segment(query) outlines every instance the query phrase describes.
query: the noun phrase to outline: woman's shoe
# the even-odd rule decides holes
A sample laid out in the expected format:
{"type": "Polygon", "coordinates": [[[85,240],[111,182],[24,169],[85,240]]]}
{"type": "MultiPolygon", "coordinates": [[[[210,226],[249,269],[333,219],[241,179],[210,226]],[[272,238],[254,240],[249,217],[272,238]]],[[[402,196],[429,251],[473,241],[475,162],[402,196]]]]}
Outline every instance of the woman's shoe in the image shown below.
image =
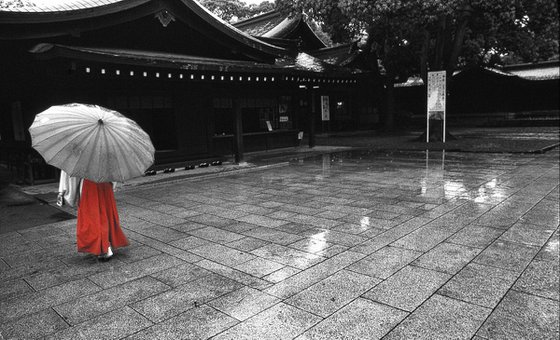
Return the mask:
{"type": "Polygon", "coordinates": [[[107,253],[99,255],[98,258],[98,260],[102,262],[106,262],[110,260],[114,254],[110,246],[109,245],[107,252],[107,253]]]}

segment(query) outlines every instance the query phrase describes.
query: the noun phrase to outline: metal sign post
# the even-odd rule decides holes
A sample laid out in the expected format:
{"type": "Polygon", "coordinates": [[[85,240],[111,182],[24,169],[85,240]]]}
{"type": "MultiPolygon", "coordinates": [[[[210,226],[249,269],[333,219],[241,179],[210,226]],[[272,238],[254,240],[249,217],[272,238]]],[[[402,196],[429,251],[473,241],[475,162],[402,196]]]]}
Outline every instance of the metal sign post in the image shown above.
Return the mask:
{"type": "Polygon", "coordinates": [[[434,71],[428,72],[427,91],[427,119],[426,142],[429,142],[429,120],[432,119],[439,120],[443,119],[443,134],[442,139],[445,144],[446,128],[446,71],[434,71]]]}

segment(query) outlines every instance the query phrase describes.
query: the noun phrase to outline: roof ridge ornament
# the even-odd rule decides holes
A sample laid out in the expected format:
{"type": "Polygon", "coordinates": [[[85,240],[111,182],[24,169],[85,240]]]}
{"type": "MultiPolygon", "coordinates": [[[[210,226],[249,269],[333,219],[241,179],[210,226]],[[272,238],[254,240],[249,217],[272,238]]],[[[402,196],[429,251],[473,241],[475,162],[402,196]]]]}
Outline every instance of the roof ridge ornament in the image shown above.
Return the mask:
{"type": "Polygon", "coordinates": [[[159,20],[163,27],[167,27],[168,25],[171,21],[175,21],[175,17],[170,13],[166,10],[164,9],[155,14],[155,17],[159,20]]]}

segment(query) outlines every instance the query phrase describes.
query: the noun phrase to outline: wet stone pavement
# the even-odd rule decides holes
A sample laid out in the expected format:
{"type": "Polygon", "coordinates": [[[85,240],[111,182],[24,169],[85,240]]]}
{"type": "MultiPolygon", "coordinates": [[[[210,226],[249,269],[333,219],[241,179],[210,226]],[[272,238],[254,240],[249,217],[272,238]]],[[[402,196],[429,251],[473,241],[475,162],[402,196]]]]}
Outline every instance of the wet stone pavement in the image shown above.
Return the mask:
{"type": "Polygon", "coordinates": [[[542,155],[423,152],[378,153],[349,152],[293,161],[289,165],[216,177],[135,187],[116,192],[122,224],[131,243],[106,264],[75,251],[75,219],[0,235],[0,339],[278,339],[559,339],[559,183],[558,148],[542,155]]]}

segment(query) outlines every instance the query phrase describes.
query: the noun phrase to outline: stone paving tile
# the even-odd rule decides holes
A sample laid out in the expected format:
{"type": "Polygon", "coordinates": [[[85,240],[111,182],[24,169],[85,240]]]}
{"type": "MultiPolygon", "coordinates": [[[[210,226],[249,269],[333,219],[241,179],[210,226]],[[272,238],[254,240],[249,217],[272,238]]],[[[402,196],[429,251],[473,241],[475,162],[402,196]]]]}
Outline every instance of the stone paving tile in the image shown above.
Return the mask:
{"type": "Polygon", "coordinates": [[[246,262],[255,258],[255,256],[249,253],[240,251],[232,248],[217,244],[208,244],[210,245],[205,245],[192,249],[191,248],[191,252],[204,258],[210,260],[220,263],[227,266],[234,266],[246,262]]]}
{"type": "Polygon", "coordinates": [[[277,230],[289,233],[298,235],[303,234],[309,231],[317,228],[313,226],[306,224],[296,223],[290,222],[290,223],[274,228],[277,230]]]}
{"type": "Polygon", "coordinates": [[[176,287],[185,283],[196,280],[210,274],[210,272],[196,265],[190,264],[189,263],[181,265],[170,268],[151,274],[151,276],[169,286],[176,287]]]}
{"type": "Polygon", "coordinates": [[[270,201],[264,201],[266,202],[261,202],[257,203],[257,204],[266,208],[277,208],[286,204],[278,202],[270,201]]]}
{"type": "Polygon", "coordinates": [[[8,238],[7,237],[3,240],[0,240],[0,257],[14,256],[19,254],[37,251],[44,250],[38,243],[29,241],[18,235],[8,238]]]}
{"type": "Polygon", "coordinates": [[[441,288],[437,293],[473,304],[490,308],[494,308],[506,293],[512,286],[519,276],[513,272],[499,268],[486,266],[474,263],[470,263],[441,288]]]}
{"type": "Polygon", "coordinates": [[[260,258],[256,258],[248,261],[238,265],[234,266],[234,268],[241,271],[254,276],[261,278],[284,267],[284,265],[279,263],[260,258]]]}
{"type": "Polygon", "coordinates": [[[194,281],[192,281],[178,287],[140,301],[131,305],[132,308],[153,322],[159,322],[201,305],[226,293],[242,287],[240,283],[225,277],[215,274],[211,274],[194,281]]]}
{"type": "Polygon", "coordinates": [[[455,274],[474,258],[480,251],[480,249],[474,248],[443,242],[421,256],[411,264],[428,269],[444,272],[450,274],[455,274]]]}
{"type": "Polygon", "coordinates": [[[187,222],[185,222],[167,227],[170,228],[186,234],[187,234],[191,231],[207,227],[207,225],[190,221],[187,222]]]}
{"type": "Polygon", "coordinates": [[[184,223],[185,220],[181,218],[166,214],[153,211],[145,211],[141,214],[137,215],[137,217],[149,222],[162,226],[166,227],[182,223],[184,223]]]}
{"type": "Polygon", "coordinates": [[[213,340],[224,340],[228,339],[235,340],[253,339],[266,340],[275,340],[292,339],[320,321],[319,317],[283,303],[280,303],[231,328],[216,336],[213,340]]]}
{"type": "Polygon", "coordinates": [[[62,245],[54,249],[44,249],[12,255],[4,256],[3,259],[10,267],[14,268],[22,266],[26,266],[36,264],[39,258],[43,260],[46,258],[51,257],[55,257],[59,255],[76,252],[76,245],[70,244],[65,244],[67,245],[62,245]]]}
{"type": "Polygon", "coordinates": [[[148,246],[136,246],[132,247],[130,246],[118,250],[118,252],[115,252],[117,258],[121,261],[129,263],[141,260],[150,257],[161,254],[161,251],[160,251],[148,246]]]}
{"type": "Polygon", "coordinates": [[[27,283],[32,286],[35,290],[40,290],[59,285],[63,283],[76,280],[81,279],[94,274],[105,271],[112,270],[122,267],[124,263],[116,258],[109,262],[104,263],[98,261],[95,257],[85,256],[79,256],[83,263],[78,263],[72,261],[70,265],[63,265],[48,269],[49,270],[40,270],[24,277],[27,283]]]}
{"type": "Polygon", "coordinates": [[[247,252],[251,252],[251,251],[267,245],[271,243],[257,238],[247,237],[243,237],[243,238],[226,244],[228,247],[236,249],[247,252]]]}
{"type": "Polygon", "coordinates": [[[167,340],[177,340],[182,339],[186,340],[195,339],[207,339],[236,324],[236,320],[206,305],[200,307],[191,309],[185,312],[167,320],[145,329],[126,338],[128,340],[150,340],[154,339],[167,340]]]}
{"type": "Polygon", "coordinates": [[[558,228],[555,233],[540,250],[536,258],[539,260],[555,261],[558,262],[560,261],[560,236],[558,228]]]}
{"type": "Polygon", "coordinates": [[[251,214],[246,216],[236,218],[236,220],[243,222],[254,224],[258,226],[270,228],[275,228],[288,223],[288,221],[284,220],[267,217],[258,215],[251,214]]]}
{"type": "Polygon", "coordinates": [[[265,216],[275,219],[286,219],[293,216],[297,215],[297,213],[295,212],[286,211],[278,210],[279,211],[275,211],[265,216]]]}
{"type": "Polygon", "coordinates": [[[80,339],[88,340],[99,339],[119,339],[152,325],[152,323],[130,308],[125,306],[124,308],[105,314],[74,327],[65,329],[50,336],[46,337],[46,340],[62,340],[67,339],[71,340],[80,339]]]}
{"type": "Polygon", "coordinates": [[[76,299],[72,301],[53,307],[63,319],[72,325],[75,325],[112,310],[117,309],[169,289],[170,287],[150,277],[144,277],[137,280],[131,281],[119,286],[118,286],[76,299]]]}
{"type": "Polygon", "coordinates": [[[407,311],[412,311],[426,300],[446,282],[451,276],[446,274],[413,266],[406,266],[398,272],[369,291],[362,295],[363,297],[386,304],[407,311]]]}
{"type": "Polygon", "coordinates": [[[281,300],[275,297],[249,287],[243,287],[243,288],[233,291],[221,297],[211,301],[207,304],[226,314],[238,320],[243,321],[280,302],[281,300]]]}
{"type": "Polygon", "coordinates": [[[10,268],[0,257],[0,273],[9,269],[10,268]]]}
{"type": "Polygon", "coordinates": [[[259,226],[249,223],[237,221],[233,221],[233,223],[220,226],[220,229],[234,233],[241,234],[246,231],[256,228],[259,226]]]}
{"type": "Polygon", "coordinates": [[[339,219],[348,215],[348,213],[344,212],[335,211],[329,210],[325,211],[324,211],[317,214],[315,216],[322,218],[331,219],[339,219]]]}
{"type": "MultiPolygon", "coordinates": [[[[297,214],[304,214],[313,215],[317,213],[317,209],[314,208],[291,204],[285,204],[280,207],[280,211],[291,213],[296,213],[290,215],[293,216],[297,214]]],[[[289,217],[291,216],[286,216],[289,217]]]]}
{"type": "Polygon", "coordinates": [[[449,298],[436,294],[429,299],[387,335],[384,339],[424,339],[428,340],[443,339],[470,339],[482,324],[492,310],[449,298]]]}
{"type": "Polygon", "coordinates": [[[504,230],[488,227],[479,226],[475,225],[468,225],[449,238],[447,242],[473,247],[480,248],[485,248],[501,235],[504,233],[504,230]]]}
{"type": "MultiPolygon", "coordinates": [[[[205,215],[211,214],[222,218],[229,219],[235,219],[249,214],[249,212],[243,211],[238,211],[236,207],[232,209],[229,209],[225,207],[220,206],[220,207],[204,205],[196,206],[195,210],[202,213],[205,215]]],[[[267,209],[258,207],[267,213],[267,209]]]]}
{"type": "Polygon", "coordinates": [[[223,230],[213,227],[206,227],[208,228],[197,229],[189,232],[189,234],[199,238],[208,240],[213,242],[222,243],[226,243],[238,240],[245,236],[238,234],[223,230]]]}
{"type": "Polygon", "coordinates": [[[525,339],[529,340],[536,339],[557,339],[560,331],[559,320],[559,308],[558,301],[551,300],[536,296],[514,291],[513,290],[508,292],[504,298],[484,323],[476,334],[487,339],[507,340],[514,339],[525,339]]]}
{"type": "Polygon", "coordinates": [[[335,204],[337,205],[328,205],[324,206],[323,210],[349,214],[366,216],[372,212],[372,209],[351,206],[339,204],[335,204]]]}
{"type": "Polygon", "coordinates": [[[390,229],[400,223],[399,221],[374,218],[368,216],[356,215],[349,215],[339,219],[347,223],[360,225],[364,224],[368,226],[373,228],[386,229],[390,229]]]}
{"type": "Polygon", "coordinates": [[[559,263],[550,261],[533,261],[528,267],[514,286],[513,289],[527,293],[536,295],[558,301],[560,292],[559,277],[559,263]]]}
{"type": "Polygon", "coordinates": [[[323,218],[315,216],[300,214],[289,217],[285,220],[295,223],[306,224],[319,228],[323,228],[330,229],[335,227],[341,223],[340,221],[331,219],[323,218]]]}
{"type": "Polygon", "coordinates": [[[379,283],[382,280],[345,270],[342,270],[306,289],[284,301],[286,303],[325,318],[379,283]]]}
{"type": "Polygon", "coordinates": [[[243,234],[249,237],[257,238],[265,241],[277,244],[286,245],[297,241],[302,239],[302,236],[292,234],[281,231],[276,229],[263,227],[253,229],[243,232],[243,234]]]}
{"type": "Polygon", "coordinates": [[[298,340],[323,340],[380,339],[409,314],[400,310],[365,299],[358,298],[319,323],[295,339],[298,340]]]}
{"type": "Polygon", "coordinates": [[[473,261],[476,263],[483,264],[506,269],[517,272],[522,272],[531,260],[537,253],[540,249],[538,247],[517,243],[497,240],[476,257],[473,261]]]}
{"type": "Polygon", "coordinates": [[[542,200],[530,210],[523,216],[521,218],[522,221],[526,221],[530,223],[544,226],[548,227],[557,226],[560,222],[560,211],[558,208],[558,201],[542,200]]]}
{"type": "Polygon", "coordinates": [[[347,269],[362,274],[385,279],[389,277],[423,254],[416,251],[394,247],[384,247],[376,252],[349,266],[347,269]]]}
{"type": "Polygon", "coordinates": [[[306,269],[324,260],[326,258],[310,253],[301,251],[280,245],[274,244],[270,244],[254,250],[250,252],[250,253],[263,258],[286,265],[298,268],[299,269],[306,269]]]}
{"type": "Polygon", "coordinates": [[[261,278],[272,283],[277,283],[282,281],[300,272],[301,272],[301,270],[291,267],[287,266],[261,278]]]}
{"type": "Polygon", "coordinates": [[[33,291],[30,285],[25,281],[21,279],[16,279],[8,281],[0,281],[0,300],[3,301],[9,300],[10,298],[33,291]]]}
{"type": "Polygon", "coordinates": [[[446,230],[436,227],[427,225],[419,228],[391,244],[395,246],[413,250],[425,252],[436,246],[454,233],[453,231],[446,230]]]}
{"type": "Polygon", "coordinates": [[[4,324],[0,324],[0,339],[36,339],[64,329],[70,326],[56,313],[56,312],[49,308],[33,314],[27,315],[15,321],[4,324]]]}
{"type": "MultiPolygon", "coordinates": [[[[172,255],[183,254],[186,252],[176,247],[172,246],[167,243],[142,235],[132,231],[127,231],[127,235],[128,239],[151,247],[162,252],[166,254],[172,255]]],[[[181,237],[189,237],[186,233],[181,237]]],[[[194,258],[192,262],[200,258],[194,258]]]]}
{"type": "Polygon", "coordinates": [[[108,272],[102,272],[91,276],[88,278],[103,288],[108,288],[120,284],[169,268],[180,265],[185,263],[185,262],[174,257],[165,254],[161,255],[158,255],[132,263],[127,266],[108,272]]]}
{"type": "Polygon", "coordinates": [[[538,226],[533,224],[525,223],[520,223],[516,223],[503,234],[499,239],[501,240],[520,243],[542,247],[546,243],[550,236],[554,233],[554,229],[551,227],[546,227],[538,226]]]}
{"type": "Polygon", "coordinates": [[[0,282],[5,281],[21,278],[27,275],[60,267],[61,266],[65,267],[65,264],[58,259],[51,257],[45,258],[40,258],[36,261],[16,268],[11,268],[9,267],[1,271],[0,272],[0,282]]]}
{"type": "Polygon", "coordinates": [[[131,226],[123,227],[123,229],[129,230],[132,230],[144,236],[163,242],[168,242],[182,238],[188,237],[188,235],[179,231],[167,227],[161,226],[154,224],[149,225],[145,225],[141,227],[136,227],[132,228],[131,226]]]}
{"type": "Polygon", "coordinates": [[[419,217],[414,217],[398,225],[393,227],[385,232],[377,235],[370,239],[350,249],[354,251],[366,254],[370,254],[388,245],[411,232],[420,228],[432,220],[419,217]]]}
{"type": "Polygon", "coordinates": [[[171,245],[178,248],[185,250],[191,250],[197,247],[202,246],[208,245],[212,244],[212,242],[198,237],[193,236],[189,236],[189,237],[184,238],[168,243],[171,245]]]}
{"type": "Polygon", "coordinates": [[[20,295],[8,300],[0,300],[0,324],[5,322],[12,321],[24,315],[37,312],[46,308],[61,304],[81,296],[94,293],[100,290],[100,288],[86,279],[73,281],[38,292],[34,292],[20,295]]]}
{"type": "Polygon", "coordinates": [[[207,270],[218,274],[231,279],[248,286],[254,288],[262,290],[270,286],[269,282],[246,273],[224,265],[214,262],[207,260],[203,260],[196,263],[196,265],[201,267],[207,270]]]}
{"type": "Polygon", "coordinates": [[[348,251],[347,251],[326,260],[308,269],[294,275],[266,289],[265,292],[280,298],[288,298],[335,273],[340,270],[363,258],[365,255],[348,251]]]}
{"type": "Polygon", "coordinates": [[[188,219],[189,221],[210,226],[218,227],[219,228],[223,226],[235,223],[236,222],[232,219],[219,217],[217,216],[206,214],[196,215],[198,216],[189,217],[188,219]]]}
{"type": "Polygon", "coordinates": [[[517,202],[510,200],[506,200],[476,220],[475,224],[485,226],[503,229],[507,229],[526,213],[534,204],[529,202],[517,202]]]}
{"type": "Polygon", "coordinates": [[[369,239],[362,236],[341,232],[333,230],[323,229],[317,229],[313,230],[310,230],[302,234],[312,238],[320,240],[324,240],[329,243],[332,243],[350,247],[357,245],[369,239]]]}
{"type": "Polygon", "coordinates": [[[314,254],[327,258],[330,258],[350,249],[348,247],[335,244],[314,254]]]}

